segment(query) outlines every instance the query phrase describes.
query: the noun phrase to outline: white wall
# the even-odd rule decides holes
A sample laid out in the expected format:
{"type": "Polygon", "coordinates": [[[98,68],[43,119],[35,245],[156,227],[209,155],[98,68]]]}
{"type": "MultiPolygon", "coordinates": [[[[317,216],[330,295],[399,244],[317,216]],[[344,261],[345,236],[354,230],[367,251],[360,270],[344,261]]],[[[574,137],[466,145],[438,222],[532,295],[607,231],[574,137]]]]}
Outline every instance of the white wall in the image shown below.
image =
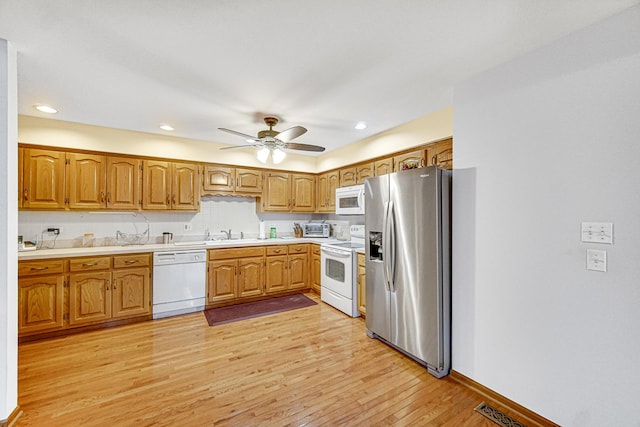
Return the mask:
{"type": "Polygon", "coordinates": [[[637,399],[640,395],[640,107],[640,6],[573,34],[553,44],[474,78],[454,91],[454,131],[456,166],[453,183],[453,369],[563,426],[605,426],[640,425],[637,399]],[[609,221],[614,223],[614,245],[585,244],[580,241],[580,221],[609,221]],[[586,248],[606,249],[609,263],[607,273],[585,271],[586,248]]]}
{"type": "Polygon", "coordinates": [[[17,255],[15,248],[17,243],[17,99],[17,75],[16,52],[6,40],[0,39],[0,422],[7,419],[17,407],[17,305],[17,255]]]}

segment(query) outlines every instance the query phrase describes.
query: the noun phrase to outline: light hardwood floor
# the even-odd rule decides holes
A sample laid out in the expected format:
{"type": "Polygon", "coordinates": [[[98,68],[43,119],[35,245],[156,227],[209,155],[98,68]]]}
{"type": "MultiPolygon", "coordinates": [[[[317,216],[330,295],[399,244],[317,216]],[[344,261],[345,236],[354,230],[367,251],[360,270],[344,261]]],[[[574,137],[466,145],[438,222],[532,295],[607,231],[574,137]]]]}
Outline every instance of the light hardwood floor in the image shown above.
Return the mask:
{"type": "MultiPolygon", "coordinates": [[[[24,412],[16,426],[344,426],[415,426],[419,425],[476,426],[496,426],[474,410],[482,398],[448,378],[438,380],[429,375],[424,368],[378,341],[367,337],[363,319],[352,319],[322,303],[315,306],[209,328],[202,312],[19,345],[19,405],[24,412]]],[[[308,294],[317,302],[318,296],[308,294]]]]}

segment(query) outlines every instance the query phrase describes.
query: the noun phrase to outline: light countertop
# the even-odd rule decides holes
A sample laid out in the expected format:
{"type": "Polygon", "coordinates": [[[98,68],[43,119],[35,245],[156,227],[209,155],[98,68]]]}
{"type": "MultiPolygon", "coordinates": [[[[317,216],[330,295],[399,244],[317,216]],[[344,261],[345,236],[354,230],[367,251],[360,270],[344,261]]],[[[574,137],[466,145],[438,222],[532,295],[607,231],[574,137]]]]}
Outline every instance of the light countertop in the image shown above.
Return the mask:
{"type": "Polygon", "coordinates": [[[18,260],[32,260],[52,258],[126,254],[149,252],[163,252],[204,249],[239,247],[252,246],[277,245],[282,245],[306,243],[312,243],[319,244],[337,241],[335,238],[288,238],[265,239],[264,240],[256,239],[217,240],[207,241],[180,242],[165,244],[154,244],[119,246],[107,246],[86,248],[82,247],[53,249],[43,249],[31,251],[18,252],[18,260]]]}

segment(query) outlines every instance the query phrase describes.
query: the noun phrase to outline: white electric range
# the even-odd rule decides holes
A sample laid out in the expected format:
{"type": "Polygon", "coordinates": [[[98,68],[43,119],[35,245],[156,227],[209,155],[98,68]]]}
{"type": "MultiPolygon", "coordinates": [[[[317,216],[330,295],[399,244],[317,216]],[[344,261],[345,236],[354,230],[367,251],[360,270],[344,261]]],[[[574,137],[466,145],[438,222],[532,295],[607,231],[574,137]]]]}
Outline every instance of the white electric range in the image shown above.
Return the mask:
{"type": "Polygon", "coordinates": [[[352,317],[360,316],[357,306],[357,249],[363,249],[365,242],[365,225],[351,225],[350,230],[351,241],[327,243],[321,245],[321,300],[352,317]]]}

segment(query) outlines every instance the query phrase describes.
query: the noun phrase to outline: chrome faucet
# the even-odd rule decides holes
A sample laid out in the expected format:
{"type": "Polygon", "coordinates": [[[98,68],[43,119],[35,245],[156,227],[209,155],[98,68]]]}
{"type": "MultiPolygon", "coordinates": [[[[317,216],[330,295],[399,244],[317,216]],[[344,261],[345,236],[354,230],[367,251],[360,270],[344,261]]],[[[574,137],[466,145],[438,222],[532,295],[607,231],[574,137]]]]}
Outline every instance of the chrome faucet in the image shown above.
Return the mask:
{"type": "Polygon", "coordinates": [[[221,230],[221,232],[225,234],[227,240],[230,240],[231,238],[231,229],[227,230],[229,231],[225,230],[221,230]]]}
{"type": "Polygon", "coordinates": [[[244,235],[242,231],[240,233],[240,239],[244,239],[244,235]]]}

